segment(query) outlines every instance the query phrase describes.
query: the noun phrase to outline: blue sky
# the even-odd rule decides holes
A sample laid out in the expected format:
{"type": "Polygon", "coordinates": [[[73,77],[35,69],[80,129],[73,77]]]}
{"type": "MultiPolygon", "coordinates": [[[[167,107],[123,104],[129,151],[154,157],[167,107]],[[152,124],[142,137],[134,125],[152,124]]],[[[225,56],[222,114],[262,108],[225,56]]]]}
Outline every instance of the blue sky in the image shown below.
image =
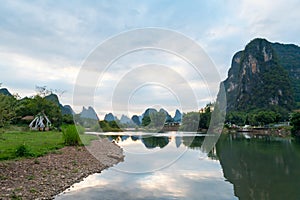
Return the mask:
{"type": "MultiPolygon", "coordinates": [[[[35,85],[45,85],[49,88],[68,91],[61,96],[61,101],[65,104],[72,104],[73,90],[79,70],[87,57],[97,46],[109,38],[123,32],[138,28],[155,27],[177,31],[197,42],[205,51],[214,63],[222,79],[226,78],[233,54],[244,47],[249,41],[257,37],[265,38],[272,42],[291,43],[299,45],[300,20],[300,1],[296,0],[250,0],[239,1],[235,0],[173,1],[144,1],[140,0],[132,1],[64,1],[2,1],[0,9],[0,67],[1,71],[0,82],[12,92],[23,96],[35,94],[35,85]]],[[[102,91],[101,95],[95,93],[97,111],[101,117],[110,110],[111,99],[102,96],[111,96],[113,88],[109,87],[118,83],[118,79],[114,75],[119,68],[138,59],[133,55],[129,58],[120,60],[115,66],[107,77],[107,82],[103,82],[97,90],[102,91]],[[111,83],[112,79],[116,83],[111,83]]],[[[161,106],[168,107],[168,97],[164,99],[163,88],[158,89],[157,85],[137,92],[139,99],[135,96],[137,105],[133,102],[127,107],[135,107],[140,109],[129,112],[130,114],[139,112],[149,106],[161,106]],[[156,99],[150,103],[149,98],[156,99]],[[141,101],[146,98],[148,101],[141,101]]],[[[200,107],[210,100],[201,91],[195,93],[200,107]]],[[[162,59],[161,55],[152,57],[147,52],[143,55],[138,55],[139,59],[147,57],[147,61],[154,58],[162,59]]],[[[197,91],[197,82],[187,74],[185,78],[197,91]]],[[[178,65],[182,62],[174,59],[169,59],[161,64],[178,65]]],[[[172,113],[177,105],[172,98],[169,102],[172,106],[168,108],[172,113]]],[[[215,91],[212,91],[211,97],[215,97],[215,91]]]]}

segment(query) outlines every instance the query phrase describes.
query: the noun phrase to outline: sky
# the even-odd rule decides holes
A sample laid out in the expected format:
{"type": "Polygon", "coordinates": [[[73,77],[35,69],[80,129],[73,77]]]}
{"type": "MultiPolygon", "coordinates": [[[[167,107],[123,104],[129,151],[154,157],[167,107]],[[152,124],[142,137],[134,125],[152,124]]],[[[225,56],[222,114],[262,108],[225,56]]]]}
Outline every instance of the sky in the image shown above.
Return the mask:
{"type": "MultiPolygon", "coordinates": [[[[115,59],[109,66],[102,66],[96,69],[98,77],[93,86],[86,84],[93,92],[93,103],[87,102],[95,108],[101,119],[108,112],[131,115],[140,113],[148,107],[158,108],[163,107],[173,114],[177,107],[184,111],[200,108],[214,99],[218,91],[218,81],[226,79],[232,56],[238,51],[243,49],[248,42],[257,37],[264,38],[272,42],[300,44],[299,34],[300,30],[300,0],[216,0],[186,1],[172,0],[100,1],[69,1],[65,0],[51,1],[8,1],[1,1],[0,14],[0,82],[13,93],[17,93],[22,97],[36,94],[35,86],[44,86],[54,90],[67,91],[60,96],[61,103],[73,105],[76,112],[80,112],[85,103],[85,94],[74,95],[74,89],[78,84],[79,76],[95,51],[99,51],[99,46],[108,41],[128,32],[151,27],[177,33],[195,42],[211,60],[218,74],[214,71],[211,76],[217,77],[214,83],[204,73],[196,74],[192,64],[183,59],[180,55],[156,49],[146,49],[132,52],[115,59]],[[189,106],[189,101],[180,99],[181,94],[187,90],[192,93],[186,94],[186,98],[192,99],[189,106]],[[119,98],[126,93],[126,99],[119,98]]],[[[176,52],[184,55],[184,49],[177,48],[185,44],[171,40],[166,48],[172,48],[177,45],[176,52]]],[[[128,41],[146,37],[143,35],[128,35],[128,41]]],[[[121,44],[115,44],[114,48],[121,48],[121,44]]],[[[100,56],[97,60],[99,66],[101,62],[100,56]]],[[[89,82],[89,76],[84,80],[89,82]]],[[[118,50],[111,48],[113,52],[118,50]]]]}

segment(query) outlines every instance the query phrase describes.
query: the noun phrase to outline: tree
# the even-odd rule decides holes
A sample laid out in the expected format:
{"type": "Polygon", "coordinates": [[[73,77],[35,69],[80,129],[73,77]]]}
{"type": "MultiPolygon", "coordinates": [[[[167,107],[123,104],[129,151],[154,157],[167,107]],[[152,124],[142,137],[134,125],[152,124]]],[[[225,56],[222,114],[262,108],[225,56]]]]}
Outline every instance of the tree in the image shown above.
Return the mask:
{"type": "Polygon", "coordinates": [[[228,113],[226,117],[226,121],[229,123],[239,125],[245,125],[246,120],[247,118],[247,114],[244,112],[233,111],[233,112],[228,113]]]}
{"type": "Polygon", "coordinates": [[[211,116],[211,114],[210,109],[205,109],[207,110],[203,113],[200,113],[199,128],[204,129],[208,129],[209,127],[211,116]]]}
{"type": "Polygon", "coordinates": [[[300,134],[300,113],[298,112],[294,113],[293,113],[290,122],[291,120],[291,125],[293,126],[291,130],[291,132],[293,136],[298,136],[299,138],[300,134]]]}
{"type": "Polygon", "coordinates": [[[197,131],[199,127],[199,125],[200,113],[198,112],[187,112],[189,113],[184,113],[182,119],[182,124],[180,128],[180,130],[185,131],[197,131]]]}
{"type": "Polygon", "coordinates": [[[17,116],[21,118],[28,115],[34,116],[43,111],[48,117],[52,123],[53,125],[57,127],[61,125],[62,121],[62,117],[61,110],[58,105],[38,95],[37,95],[32,98],[25,98],[19,101],[17,107],[16,105],[16,110],[17,116]]]}
{"type": "Polygon", "coordinates": [[[37,95],[44,97],[50,94],[56,93],[57,94],[60,96],[66,92],[66,90],[52,89],[48,89],[47,86],[37,86],[35,87],[36,89],[37,95]]]}
{"type": "Polygon", "coordinates": [[[122,131],[118,125],[116,121],[111,121],[109,122],[105,120],[100,120],[102,121],[99,121],[98,125],[96,125],[93,127],[92,128],[93,131],[110,132],[114,132],[118,131],[118,132],[122,131]]]}
{"type": "Polygon", "coordinates": [[[16,103],[16,99],[13,97],[1,94],[0,95],[0,127],[3,127],[10,124],[15,118],[16,116],[15,107],[16,103]]]}
{"type": "Polygon", "coordinates": [[[153,113],[150,113],[151,122],[150,126],[156,128],[161,128],[163,127],[166,120],[166,114],[162,112],[157,112],[153,113]]]}
{"type": "Polygon", "coordinates": [[[150,114],[143,117],[142,121],[142,125],[144,126],[148,126],[150,128],[156,128],[161,129],[163,127],[166,120],[166,114],[162,112],[151,112],[150,114]]]}
{"type": "Polygon", "coordinates": [[[147,126],[151,123],[151,119],[150,116],[144,116],[142,120],[142,126],[146,127],[147,126]]]}
{"type": "Polygon", "coordinates": [[[108,122],[108,123],[111,128],[115,128],[119,129],[119,127],[116,121],[112,121],[108,122]]]}
{"type": "Polygon", "coordinates": [[[258,110],[258,111],[251,113],[250,116],[251,125],[266,125],[272,123],[278,122],[280,120],[281,116],[280,114],[273,111],[265,110],[258,110]]]}

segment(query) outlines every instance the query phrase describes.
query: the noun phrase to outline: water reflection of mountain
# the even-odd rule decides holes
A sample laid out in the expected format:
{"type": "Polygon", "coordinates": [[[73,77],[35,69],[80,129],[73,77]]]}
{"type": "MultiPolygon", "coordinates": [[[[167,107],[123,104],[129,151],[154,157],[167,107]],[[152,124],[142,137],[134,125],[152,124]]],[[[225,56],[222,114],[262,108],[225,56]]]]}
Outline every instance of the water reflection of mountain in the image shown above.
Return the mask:
{"type": "Polygon", "coordinates": [[[139,136],[133,136],[135,135],[131,136],[131,138],[134,142],[135,141],[139,140],[139,136]]]}
{"type": "Polygon", "coordinates": [[[160,137],[146,136],[147,137],[142,137],[141,141],[142,141],[146,148],[151,149],[157,147],[163,148],[168,145],[169,141],[169,138],[164,136],[160,137]]]}
{"type": "Polygon", "coordinates": [[[204,140],[205,137],[201,136],[183,136],[182,139],[184,145],[189,148],[194,149],[200,149],[204,140]]]}
{"type": "MultiPolygon", "coordinates": [[[[132,141],[136,141],[140,140],[145,146],[145,147],[149,149],[156,148],[156,147],[163,148],[169,144],[170,140],[170,138],[166,136],[151,136],[149,135],[145,136],[131,135],[133,136],[123,135],[111,135],[106,137],[111,141],[114,141],[118,143],[118,142],[125,141],[130,137],[132,141]]],[[[177,148],[179,148],[182,144],[187,147],[193,149],[200,149],[204,140],[204,136],[175,136],[175,141],[174,141],[177,148]]]]}
{"type": "Polygon", "coordinates": [[[231,182],[234,186],[235,195],[241,199],[299,199],[300,195],[299,184],[300,170],[300,149],[298,144],[294,144],[288,141],[275,142],[235,140],[230,137],[220,139],[217,145],[217,153],[226,179],[231,182]]]}
{"type": "Polygon", "coordinates": [[[182,137],[178,136],[176,136],[175,139],[175,143],[177,148],[179,148],[182,143],[182,137]]]}

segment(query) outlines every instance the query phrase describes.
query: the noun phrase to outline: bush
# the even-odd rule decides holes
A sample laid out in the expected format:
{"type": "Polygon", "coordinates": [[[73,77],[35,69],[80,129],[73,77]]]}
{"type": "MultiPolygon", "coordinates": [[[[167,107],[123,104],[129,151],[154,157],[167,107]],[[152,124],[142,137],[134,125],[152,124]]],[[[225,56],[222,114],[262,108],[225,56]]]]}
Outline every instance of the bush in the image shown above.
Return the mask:
{"type": "Polygon", "coordinates": [[[28,147],[24,144],[23,144],[19,146],[18,146],[15,153],[16,155],[16,157],[26,157],[33,156],[33,155],[30,151],[28,147]]]}
{"type": "Polygon", "coordinates": [[[75,125],[68,125],[62,128],[63,135],[63,139],[65,144],[71,146],[76,146],[80,144],[81,142],[77,129],[75,125]]]}

